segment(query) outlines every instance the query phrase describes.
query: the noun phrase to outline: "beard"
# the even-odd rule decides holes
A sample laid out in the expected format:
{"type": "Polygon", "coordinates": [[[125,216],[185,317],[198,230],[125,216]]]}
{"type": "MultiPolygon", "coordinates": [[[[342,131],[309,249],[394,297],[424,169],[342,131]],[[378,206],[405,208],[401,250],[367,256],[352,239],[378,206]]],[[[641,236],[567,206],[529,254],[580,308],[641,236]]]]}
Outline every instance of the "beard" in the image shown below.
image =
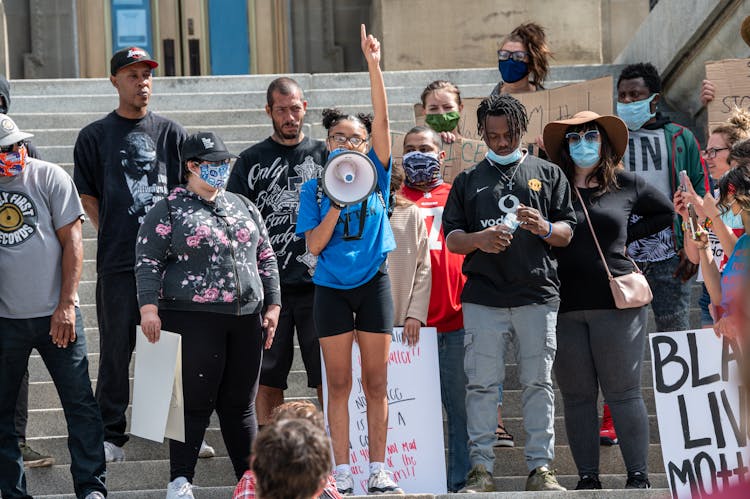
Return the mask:
{"type": "Polygon", "coordinates": [[[274,131],[278,136],[285,140],[291,140],[296,139],[299,137],[302,127],[302,123],[286,122],[279,124],[275,121],[273,121],[273,125],[274,131]],[[284,127],[292,125],[294,128],[292,132],[289,127],[285,133],[284,127]]]}

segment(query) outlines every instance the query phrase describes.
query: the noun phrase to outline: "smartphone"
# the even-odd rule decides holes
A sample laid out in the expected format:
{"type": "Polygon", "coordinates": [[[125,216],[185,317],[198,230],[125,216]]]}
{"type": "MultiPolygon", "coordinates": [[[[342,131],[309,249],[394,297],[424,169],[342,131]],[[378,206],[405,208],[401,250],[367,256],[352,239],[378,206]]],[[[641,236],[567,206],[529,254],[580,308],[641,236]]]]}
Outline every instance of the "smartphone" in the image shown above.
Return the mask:
{"type": "Polygon", "coordinates": [[[694,207],[692,203],[687,204],[688,215],[688,219],[686,222],[689,237],[694,240],[700,240],[701,229],[699,223],[697,214],[694,207]]]}
{"type": "Polygon", "coordinates": [[[679,189],[684,192],[688,192],[688,184],[690,181],[688,175],[686,171],[683,170],[679,172],[679,176],[680,180],[679,189]]]}

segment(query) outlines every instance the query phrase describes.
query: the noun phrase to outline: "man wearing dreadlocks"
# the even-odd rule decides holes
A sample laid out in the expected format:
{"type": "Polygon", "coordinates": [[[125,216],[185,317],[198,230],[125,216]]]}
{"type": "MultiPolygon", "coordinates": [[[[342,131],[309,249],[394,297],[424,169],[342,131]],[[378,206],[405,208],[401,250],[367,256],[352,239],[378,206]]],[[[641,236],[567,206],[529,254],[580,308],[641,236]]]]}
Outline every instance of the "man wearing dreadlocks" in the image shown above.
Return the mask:
{"type": "Polygon", "coordinates": [[[525,490],[563,490],[549,466],[554,456],[554,394],[550,377],[556,350],[556,319],[559,303],[559,283],[551,246],[561,247],[569,245],[575,224],[569,185],[562,171],[555,165],[531,155],[520,147],[521,138],[527,130],[528,119],[524,105],[507,93],[484,98],[477,111],[478,130],[489,150],[485,159],[456,177],[444,210],[443,221],[449,251],[466,255],[463,271],[467,279],[462,295],[465,330],[465,351],[464,366],[468,380],[466,402],[471,468],[463,492],[487,492],[496,490],[492,478],[498,386],[504,382],[506,339],[516,344],[523,394],[523,418],[526,437],[525,455],[529,473],[525,490]]]}

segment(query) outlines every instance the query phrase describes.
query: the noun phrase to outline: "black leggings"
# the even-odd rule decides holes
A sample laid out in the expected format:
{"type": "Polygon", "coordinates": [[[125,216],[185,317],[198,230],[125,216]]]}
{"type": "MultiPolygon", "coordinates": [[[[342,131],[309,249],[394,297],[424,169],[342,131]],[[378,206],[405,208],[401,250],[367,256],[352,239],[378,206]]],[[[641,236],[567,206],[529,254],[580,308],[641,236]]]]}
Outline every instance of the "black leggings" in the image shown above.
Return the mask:
{"type": "Polygon", "coordinates": [[[255,404],[263,347],[263,333],[259,314],[238,316],[201,312],[171,311],[164,310],[159,312],[162,320],[162,329],[182,335],[182,373],[185,426],[185,443],[170,440],[170,481],[182,476],[192,483],[200,446],[214,408],[219,416],[221,432],[238,481],[248,468],[248,456],[257,431],[255,404]]]}

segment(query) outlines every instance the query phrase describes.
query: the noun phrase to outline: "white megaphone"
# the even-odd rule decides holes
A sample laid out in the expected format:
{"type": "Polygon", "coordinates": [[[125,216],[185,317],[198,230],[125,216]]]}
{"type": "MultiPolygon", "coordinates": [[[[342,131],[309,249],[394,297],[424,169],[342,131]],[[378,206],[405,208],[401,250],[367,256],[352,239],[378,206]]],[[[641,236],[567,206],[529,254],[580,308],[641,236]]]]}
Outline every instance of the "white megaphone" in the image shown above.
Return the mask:
{"type": "Polygon", "coordinates": [[[327,196],[336,204],[345,205],[357,204],[365,199],[375,190],[377,183],[377,172],[373,163],[366,155],[355,151],[345,151],[335,155],[325,165],[322,176],[322,187],[327,196]]]}

